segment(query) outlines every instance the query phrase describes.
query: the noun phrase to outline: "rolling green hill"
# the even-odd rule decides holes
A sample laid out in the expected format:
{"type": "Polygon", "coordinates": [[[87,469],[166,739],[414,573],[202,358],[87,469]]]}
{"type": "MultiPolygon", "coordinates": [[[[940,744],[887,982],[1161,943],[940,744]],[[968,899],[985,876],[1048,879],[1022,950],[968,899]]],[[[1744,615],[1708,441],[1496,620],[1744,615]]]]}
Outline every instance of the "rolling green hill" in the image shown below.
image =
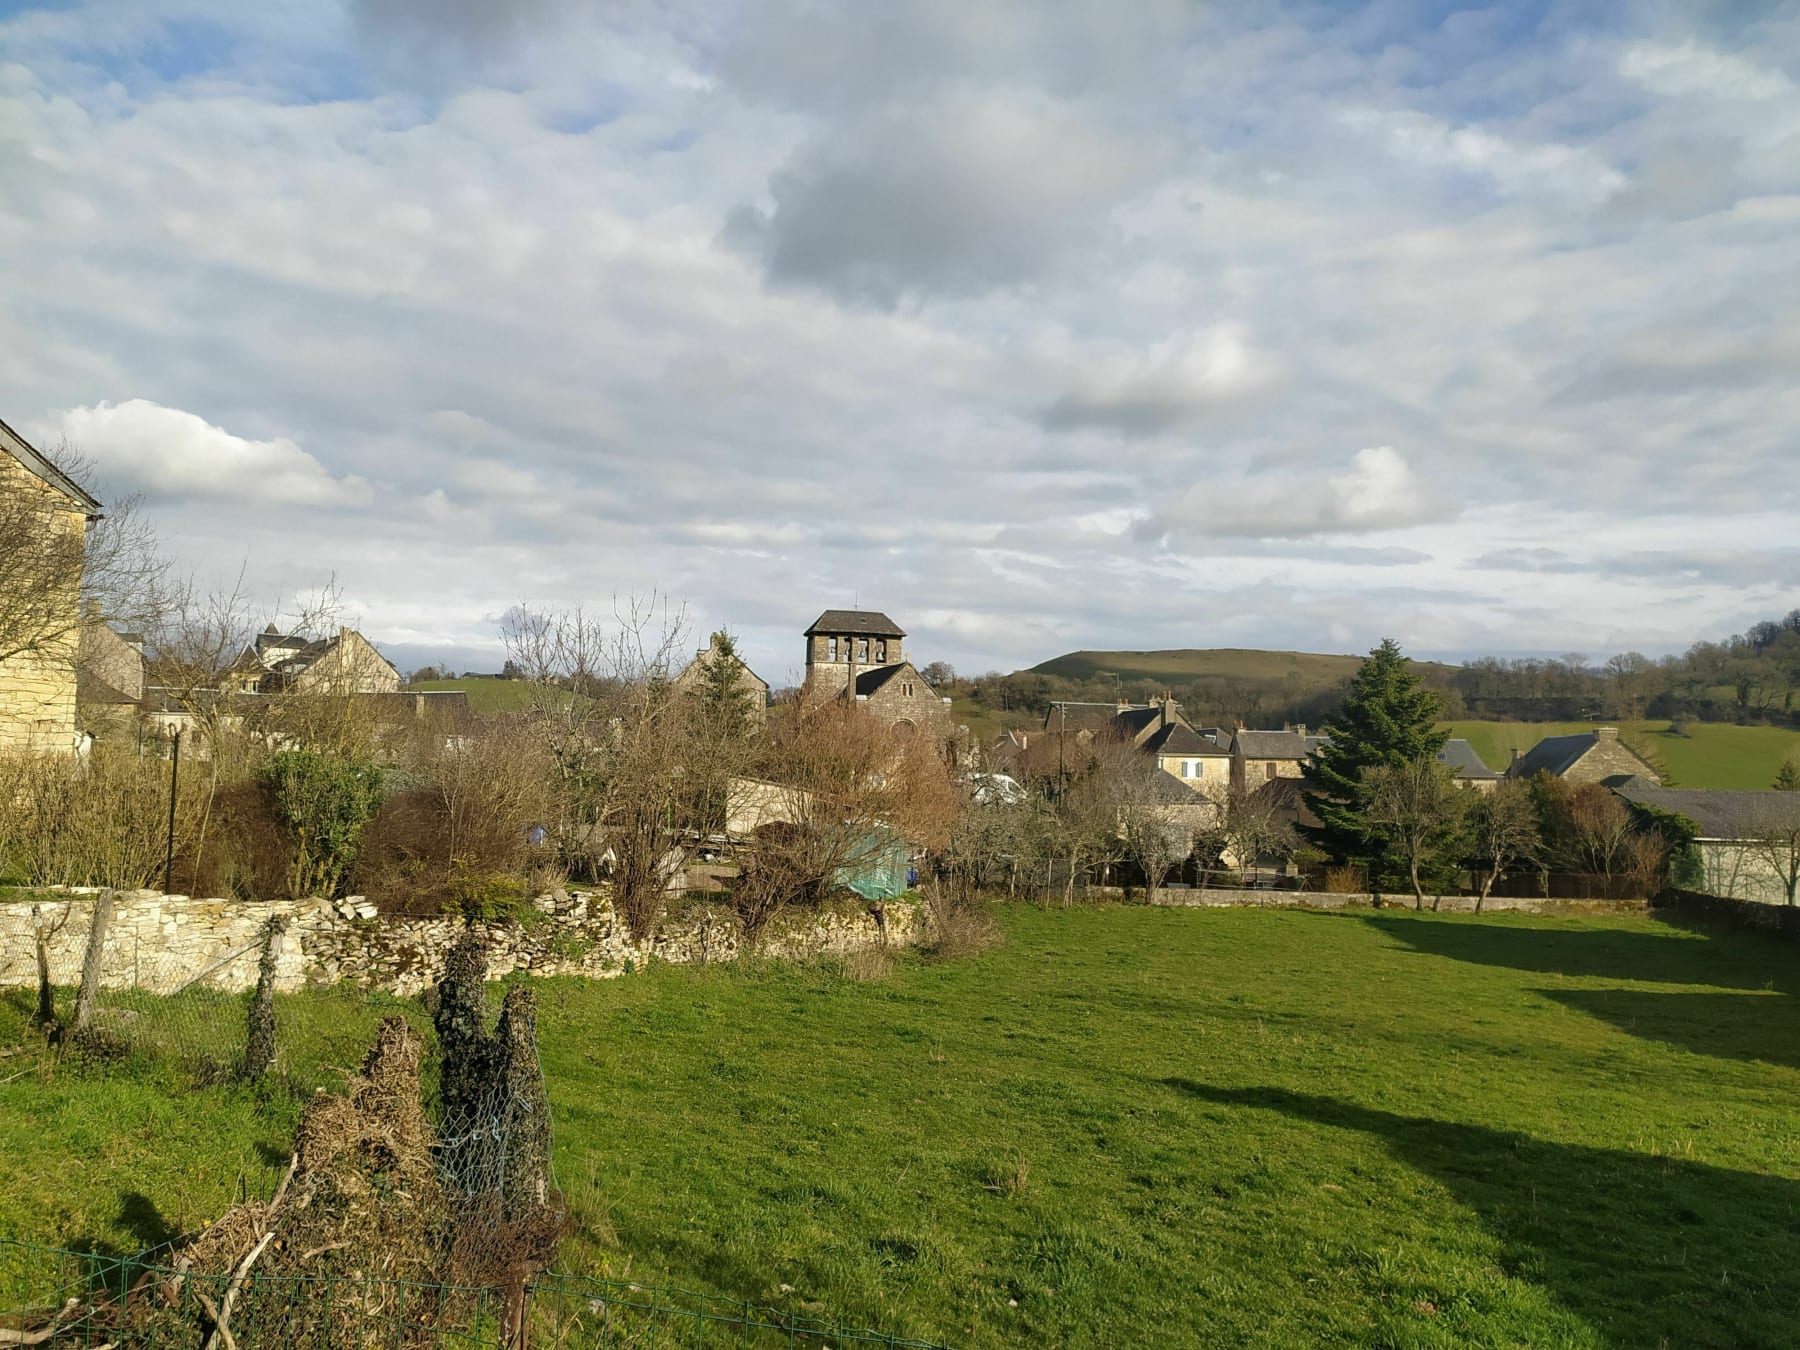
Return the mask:
{"type": "MultiPolygon", "coordinates": [[[[1175,649],[1152,651],[1077,651],[1031,666],[1030,671],[1078,681],[1111,675],[1127,686],[1149,682],[1180,684],[1208,678],[1288,681],[1306,688],[1329,688],[1351,677],[1363,661],[1363,656],[1242,649],[1175,649]]],[[[1453,667],[1430,662],[1417,662],[1422,671],[1448,673],[1453,667]]]]}
{"type": "MultiPolygon", "coordinates": [[[[1624,738],[1647,747],[1664,762],[1672,785],[1685,788],[1756,789],[1769,787],[1785,758],[1800,753],[1800,732],[1777,727],[1706,723],[1693,724],[1687,737],[1672,734],[1667,721],[1617,722],[1624,738]]],[[[1594,722],[1533,723],[1493,721],[1458,721],[1450,724],[1452,736],[1465,738],[1490,767],[1503,770],[1510,762],[1512,749],[1528,750],[1544,737],[1592,731],[1594,722]]]]}

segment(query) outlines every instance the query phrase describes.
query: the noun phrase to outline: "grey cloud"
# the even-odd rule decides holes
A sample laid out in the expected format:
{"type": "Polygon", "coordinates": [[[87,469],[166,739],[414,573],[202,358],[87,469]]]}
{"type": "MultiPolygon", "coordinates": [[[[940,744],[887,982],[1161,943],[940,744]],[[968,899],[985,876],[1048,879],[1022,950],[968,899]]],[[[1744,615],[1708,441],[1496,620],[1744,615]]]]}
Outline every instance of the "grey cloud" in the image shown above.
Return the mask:
{"type": "Polygon", "coordinates": [[[1037,422],[1048,430],[1091,428],[1112,430],[1128,436],[1149,436],[1193,425],[1254,403],[1280,383],[1279,363],[1261,351],[1235,326],[1223,325],[1201,332],[1179,335],[1146,351],[1112,359],[1094,359],[1068,377],[1069,389],[1037,413],[1037,422]]]}
{"type": "Polygon", "coordinates": [[[813,285],[851,302],[891,306],[908,294],[972,296],[1033,278],[1078,247],[1101,243],[1105,210],[1148,181],[1158,159],[1154,145],[1117,136],[1073,106],[1033,97],[989,94],[950,98],[929,107],[887,110],[806,145],[769,180],[770,207],[746,205],[732,215],[726,237],[762,259],[771,283],[813,285]]]}

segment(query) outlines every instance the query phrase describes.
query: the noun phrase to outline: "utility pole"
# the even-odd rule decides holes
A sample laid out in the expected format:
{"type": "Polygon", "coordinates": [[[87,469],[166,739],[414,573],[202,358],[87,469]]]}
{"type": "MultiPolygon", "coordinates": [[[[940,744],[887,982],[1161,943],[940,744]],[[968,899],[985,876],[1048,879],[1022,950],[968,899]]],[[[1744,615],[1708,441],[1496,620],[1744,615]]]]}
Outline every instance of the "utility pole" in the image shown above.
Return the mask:
{"type": "Polygon", "coordinates": [[[176,817],[179,764],[182,733],[181,727],[177,727],[172,737],[171,771],[169,795],[169,806],[163,891],[166,895],[172,893],[172,874],[176,817]]]}

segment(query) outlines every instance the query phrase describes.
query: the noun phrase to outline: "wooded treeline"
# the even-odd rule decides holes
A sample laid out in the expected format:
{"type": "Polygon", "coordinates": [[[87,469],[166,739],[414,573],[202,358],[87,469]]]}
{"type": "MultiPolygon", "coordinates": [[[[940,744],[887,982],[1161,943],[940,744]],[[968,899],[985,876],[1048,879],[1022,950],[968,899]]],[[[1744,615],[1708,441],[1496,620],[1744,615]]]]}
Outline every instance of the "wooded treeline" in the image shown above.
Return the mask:
{"type": "MultiPolygon", "coordinates": [[[[1552,657],[1482,657],[1458,667],[1421,666],[1423,681],[1439,695],[1446,717],[1520,721],[1633,720],[1644,718],[1800,725],[1800,608],[1779,619],[1764,621],[1722,641],[1698,641],[1681,654],[1653,658],[1633,650],[1602,658],[1581,652],[1552,657]]],[[[1263,726],[1295,722],[1318,725],[1340,713],[1348,678],[1322,685],[1291,673],[1268,677],[1209,676],[1153,682],[1102,675],[1078,681],[1035,670],[961,678],[940,662],[922,672],[943,690],[1015,721],[1041,717],[1054,702],[1139,701],[1168,689],[1194,723],[1228,725],[1236,719],[1263,726]]]]}

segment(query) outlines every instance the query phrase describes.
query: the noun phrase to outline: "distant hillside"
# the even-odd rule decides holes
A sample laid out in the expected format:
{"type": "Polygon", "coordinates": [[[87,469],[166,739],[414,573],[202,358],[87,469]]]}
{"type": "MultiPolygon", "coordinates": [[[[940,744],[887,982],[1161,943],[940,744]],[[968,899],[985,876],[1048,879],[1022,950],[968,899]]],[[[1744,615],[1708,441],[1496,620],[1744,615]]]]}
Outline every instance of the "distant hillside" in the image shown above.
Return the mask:
{"type": "MultiPolygon", "coordinates": [[[[1289,682],[1305,690],[1331,688],[1354,675],[1363,656],[1235,649],[1179,649],[1152,651],[1077,651],[1033,666],[1030,671],[1076,681],[1111,676],[1128,688],[1149,683],[1184,685],[1205,678],[1289,682]]],[[[1449,673],[1454,667],[1419,661],[1422,671],[1449,673]]]]}

